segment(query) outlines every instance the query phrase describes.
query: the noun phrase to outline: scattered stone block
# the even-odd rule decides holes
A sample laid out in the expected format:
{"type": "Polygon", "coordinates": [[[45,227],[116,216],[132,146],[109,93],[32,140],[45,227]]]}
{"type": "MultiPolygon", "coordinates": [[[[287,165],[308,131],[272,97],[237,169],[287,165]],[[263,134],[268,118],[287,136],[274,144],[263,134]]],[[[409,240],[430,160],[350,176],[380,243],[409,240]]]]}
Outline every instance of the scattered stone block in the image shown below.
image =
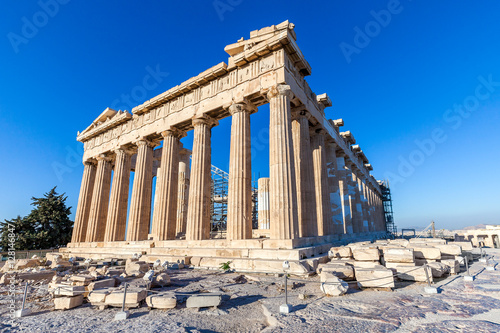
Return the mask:
{"type": "Polygon", "coordinates": [[[456,242],[450,243],[460,246],[462,249],[462,251],[472,251],[473,249],[473,247],[472,242],[468,241],[459,241],[461,242],[456,242]]]}
{"type": "Polygon", "coordinates": [[[74,308],[79,306],[82,305],[83,301],[83,295],[76,295],[78,296],[66,297],[62,297],[54,298],[55,309],[58,310],[65,310],[74,308]]]}
{"type": "Polygon", "coordinates": [[[355,280],[354,267],[345,263],[341,264],[333,263],[329,263],[327,264],[321,264],[318,268],[317,272],[318,272],[318,270],[320,275],[324,273],[330,273],[339,278],[343,280],[355,280]]]}
{"type": "Polygon", "coordinates": [[[334,275],[328,272],[322,272],[321,282],[320,288],[322,292],[330,296],[340,296],[344,294],[348,291],[349,287],[348,283],[340,279],[334,275]]]}
{"type": "Polygon", "coordinates": [[[449,272],[449,270],[448,266],[442,263],[438,262],[433,262],[426,265],[431,269],[432,273],[432,276],[435,278],[439,278],[443,276],[449,272]]]}
{"type": "MultiPolygon", "coordinates": [[[[397,266],[395,268],[397,272],[397,277],[402,280],[408,281],[425,282],[427,281],[427,277],[426,275],[424,266],[397,266]]],[[[433,282],[433,278],[429,269],[429,276],[430,282],[433,282]]]]}
{"type": "Polygon", "coordinates": [[[105,279],[92,282],[88,285],[87,289],[88,291],[92,291],[98,289],[108,288],[111,287],[115,287],[116,283],[116,280],[113,278],[108,278],[110,279],[105,279]]]}
{"type": "Polygon", "coordinates": [[[393,271],[382,266],[379,268],[361,268],[355,267],[355,271],[356,279],[360,287],[364,288],[368,287],[389,288],[395,288],[394,280],[393,271]]]}
{"type": "Polygon", "coordinates": [[[383,251],[383,257],[385,261],[385,262],[402,263],[414,263],[414,256],[413,249],[411,248],[384,248],[383,251]]]}
{"type": "Polygon", "coordinates": [[[395,244],[405,247],[407,247],[409,243],[409,241],[405,239],[392,239],[394,240],[389,240],[389,244],[395,244]]]}
{"type": "Polygon", "coordinates": [[[35,267],[39,266],[39,262],[38,259],[18,259],[15,264],[14,269],[17,270],[23,269],[31,267],[35,267]]]}
{"type": "Polygon", "coordinates": [[[152,285],[155,286],[163,287],[171,284],[171,280],[168,274],[166,273],[159,273],[154,279],[152,285]]]}
{"type": "Polygon", "coordinates": [[[173,292],[167,292],[166,293],[162,293],[150,295],[151,296],[146,297],[146,302],[148,306],[148,307],[152,308],[165,309],[171,309],[176,307],[177,300],[173,292]]]}
{"type": "Polygon", "coordinates": [[[69,279],[70,281],[75,282],[82,283],[80,284],[75,284],[77,285],[81,285],[86,286],[94,280],[95,280],[95,278],[89,275],[74,275],[76,276],[71,276],[69,279]]]}
{"type": "Polygon", "coordinates": [[[93,305],[101,305],[105,304],[105,300],[107,296],[108,295],[114,290],[112,289],[102,289],[98,290],[94,290],[88,294],[88,301],[93,305]]]}
{"type": "Polygon", "coordinates": [[[449,244],[433,244],[432,246],[439,249],[441,252],[442,256],[454,256],[461,255],[462,253],[462,249],[459,245],[449,244]]]}
{"type": "Polygon", "coordinates": [[[444,260],[441,260],[441,263],[447,266],[450,274],[456,274],[460,273],[460,264],[458,260],[454,259],[448,259],[444,260]]]}
{"type": "Polygon", "coordinates": [[[441,251],[437,248],[429,246],[422,246],[418,245],[420,246],[411,246],[413,247],[415,259],[427,259],[436,260],[441,259],[441,251]]]}
{"type": "Polygon", "coordinates": [[[201,293],[199,294],[193,295],[188,298],[187,297],[186,306],[187,308],[191,308],[195,307],[199,308],[204,307],[211,307],[220,305],[222,299],[222,295],[219,293],[201,293]]]}
{"type": "Polygon", "coordinates": [[[141,273],[146,273],[149,269],[149,264],[143,261],[132,261],[129,263],[127,259],[127,263],[125,267],[125,273],[128,275],[141,275],[141,273]]]}
{"type": "Polygon", "coordinates": [[[352,251],[350,247],[332,247],[329,252],[329,257],[332,258],[352,258],[352,251]]]}
{"type": "Polygon", "coordinates": [[[379,261],[380,259],[380,252],[378,248],[376,247],[372,248],[366,247],[359,247],[353,249],[353,256],[356,261],[379,261]]]}
{"type": "Polygon", "coordinates": [[[50,290],[54,291],[54,295],[57,296],[75,296],[82,295],[85,291],[85,287],[83,286],[76,286],[64,284],[49,283],[49,290],[50,290]]]}
{"type": "Polygon", "coordinates": [[[407,263],[391,262],[387,262],[383,265],[387,268],[390,269],[396,269],[401,266],[413,267],[418,266],[422,266],[420,265],[416,265],[416,263],[407,263]]]}
{"type": "MultiPolygon", "coordinates": [[[[141,301],[145,299],[147,295],[147,291],[145,289],[139,290],[131,288],[128,288],[125,298],[125,306],[128,308],[134,308],[139,306],[141,301]]],[[[115,290],[105,297],[105,304],[109,306],[116,307],[121,307],[123,303],[124,294],[124,290],[115,290]]]]}

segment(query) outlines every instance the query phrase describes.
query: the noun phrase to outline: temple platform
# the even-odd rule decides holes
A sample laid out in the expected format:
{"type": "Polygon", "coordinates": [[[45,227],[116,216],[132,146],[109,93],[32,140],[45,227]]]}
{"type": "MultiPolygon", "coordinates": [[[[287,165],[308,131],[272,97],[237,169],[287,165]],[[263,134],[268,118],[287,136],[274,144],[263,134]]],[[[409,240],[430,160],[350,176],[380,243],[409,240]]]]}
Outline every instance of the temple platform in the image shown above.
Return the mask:
{"type": "Polygon", "coordinates": [[[151,240],[139,241],[71,243],[65,248],[60,248],[60,253],[66,256],[75,256],[96,259],[96,260],[114,258],[125,259],[130,257],[135,253],[142,253],[142,259],[148,262],[153,262],[158,259],[173,262],[179,262],[195,268],[218,269],[222,263],[230,262],[230,268],[238,272],[273,273],[283,273],[282,263],[286,260],[290,263],[289,273],[297,275],[308,275],[314,273],[318,264],[327,261],[329,249],[333,246],[342,245],[353,242],[386,238],[385,232],[373,232],[367,233],[310,237],[291,240],[280,240],[265,238],[242,240],[213,239],[209,240],[193,241],[180,240],[158,241],[151,240]]]}

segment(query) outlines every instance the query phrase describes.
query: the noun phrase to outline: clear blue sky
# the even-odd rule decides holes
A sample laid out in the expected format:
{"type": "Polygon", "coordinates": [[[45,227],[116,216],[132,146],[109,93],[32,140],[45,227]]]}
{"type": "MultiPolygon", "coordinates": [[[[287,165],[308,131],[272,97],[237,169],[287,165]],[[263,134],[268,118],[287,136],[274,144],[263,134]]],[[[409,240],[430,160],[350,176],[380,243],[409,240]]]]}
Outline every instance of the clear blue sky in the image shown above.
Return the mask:
{"type": "MultiPolygon", "coordinates": [[[[108,105],[127,110],[228,58],[223,47],[242,37],[249,38],[249,31],[289,20],[296,25],[297,42],[313,70],[307,80],[316,94],[327,92],[334,103],[326,112],[331,119],[344,118],[346,130],[351,131],[374,167],[373,175],[378,179],[389,177],[393,185],[395,220],[398,226],[426,226],[433,218],[438,228],[456,228],[483,223],[500,223],[499,165],[500,125],[500,27],[498,19],[500,4],[494,1],[469,2],[400,0],[399,5],[392,1],[326,1],[322,2],[226,0],[216,1],[49,1],[5,1],[0,4],[0,220],[30,213],[30,196],[40,196],[57,184],[58,192],[66,192],[74,217],[83,168],[81,162],[82,144],[76,141],[76,132],[84,130],[108,105]],[[144,89],[143,80],[150,71],[159,71],[156,82],[144,89]]],[[[213,132],[213,164],[228,170],[230,120],[226,118],[213,132]]],[[[252,117],[253,145],[265,145],[268,108],[263,107],[252,117]]],[[[257,148],[254,155],[253,173],[268,176],[268,148],[257,148]]],[[[186,147],[191,148],[192,135],[182,140],[186,147]]]]}

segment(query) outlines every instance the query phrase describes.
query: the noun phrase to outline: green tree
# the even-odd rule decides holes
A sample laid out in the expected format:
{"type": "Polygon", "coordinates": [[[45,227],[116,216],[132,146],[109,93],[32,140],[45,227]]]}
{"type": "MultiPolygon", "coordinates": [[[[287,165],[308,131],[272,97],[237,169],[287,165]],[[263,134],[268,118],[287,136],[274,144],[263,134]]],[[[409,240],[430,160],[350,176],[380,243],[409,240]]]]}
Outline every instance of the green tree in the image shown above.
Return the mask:
{"type": "Polygon", "coordinates": [[[66,207],[66,201],[67,197],[64,193],[60,195],[56,192],[56,186],[40,198],[32,197],[32,204],[34,207],[29,215],[23,218],[19,216],[15,219],[7,220],[0,225],[0,245],[4,252],[8,247],[8,243],[9,225],[13,225],[16,238],[15,246],[17,250],[32,249],[45,249],[64,246],[71,241],[73,222],[69,218],[71,211],[71,207],[66,207]]]}

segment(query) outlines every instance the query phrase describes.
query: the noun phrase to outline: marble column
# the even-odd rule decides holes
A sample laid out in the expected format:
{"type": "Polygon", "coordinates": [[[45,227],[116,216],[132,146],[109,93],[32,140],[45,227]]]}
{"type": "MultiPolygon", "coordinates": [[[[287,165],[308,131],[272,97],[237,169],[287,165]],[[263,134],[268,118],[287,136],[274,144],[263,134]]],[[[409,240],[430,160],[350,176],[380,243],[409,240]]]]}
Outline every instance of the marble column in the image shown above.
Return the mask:
{"type": "Polygon", "coordinates": [[[103,241],[106,225],[107,215],[109,200],[110,190],[111,174],[112,170],[111,159],[105,155],[102,154],[97,157],[97,168],[94,186],[93,190],[92,199],[86,236],[86,242],[96,242],[103,241]]]}
{"type": "Polygon", "coordinates": [[[358,182],[355,171],[355,166],[351,163],[349,166],[350,172],[349,176],[351,201],[353,212],[352,211],[353,221],[353,225],[354,233],[359,233],[363,232],[363,218],[361,202],[360,198],[360,194],[358,186],[358,182]]]}
{"type": "Polygon", "coordinates": [[[269,196],[269,192],[270,178],[259,178],[258,181],[258,221],[259,229],[265,230],[270,228],[270,217],[269,196]]]}
{"type": "Polygon", "coordinates": [[[153,143],[145,139],[142,139],[136,142],[138,148],[135,171],[131,199],[129,217],[126,239],[128,241],[136,241],[147,240],[149,231],[151,215],[152,181],[153,157],[153,143]]]}
{"type": "Polygon", "coordinates": [[[161,133],[163,140],[162,154],[161,159],[156,186],[157,203],[155,203],[155,209],[153,221],[152,232],[156,240],[175,240],[176,232],[177,217],[178,183],[179,155],[180,142],[180,138],[186,135],[185,133],[176,129],[171,129],[161,133]]]}
{"type": "Polygon", "coordinates": [[[295,169],[292,136],[291,125],[291,108],[290,101],[292,94],[290,87],[287,85],[279,85],[271,88],[267,95],[270,105],[269,143],[270,159],[270,213],[271,235],[271,239],[293,239],[298,237],[298,222],[295,169]]]}
{"type": "Polygon", "coordinates": [[[96,173],[96,167],[95,162],[91,161],[86,161],[84,164],[84,170],[81,185],[78,203],[75,218],[74,226],[72,236],[72,243],[86,242],[85,241],[89,216],[96,173]]]}
{"type": "Polygon", "coordinates": [[[312,133],[311,140],[311,147],[313,159],[314,177],[317,221],[318,235],[321,236],[333,234],[333,224],[331,215],[329,186],[328,181],[326,156],[325,137],[326,132],[322,129],[317,129],[312,133]]]}
{"type": "Polygon", "coordinates": [[[228,186],[227,221],[227,240],[252,239],[252,199],[251,176],[251,157],[250,114],[256,109],[244,103],[230,105],[229,110],[232,117],[232,122],[230,140],[230,158],[228,186]]]}
{"type": "Polygon", "coordinates": [[[351,234],[354,232],[353,227],[352,214],[351,210],[349,188],[348,171],[345,165],[345,157],[343,152],[339,152],[337,155],[337,170],[339,178],[339,188],[343,218],[343,226],[345,234],[351,234]]]}
{"type": "Polygon", "coordinates": [[[129,188],[131,165],[131,158],[132,152],[120,148],[120,149],[115,150],[115,162],[111,192],[108,211],[104,241],[108,242],[119,241],[125,241],[125,236],[127,215],[129,188]]]}
{"type": "Polygon", "coordinates": [[[327,171],[329,190],[329,205],[331,209],[331,213],[333,224],[333,230],[332,230],[334,234],[343,234],[344,232],[343,224],[342,205],[339,185],[339,181],[336,152],[337,147],[336,143],[331,141],[326,143],[326,151],[327,171]]]}
{"type": "Polygon", "coordinates": [[[368,232],[369,230],[368,214],[367,205],[365,194],[364,181],[364,177],[360,170],[356,173],[356,177],[358,185],[358,190],[360,198],[361,209],[362,213],[362,221],[361,228],[362,232],[368,232]]]}
{"type": "Polygon", "coordinates": [[[178,188],[177,215],[176,232],[176,236],[184,235],[186,231],[187,219],[187,212],[189,191],[190,169],[190,161],[191,151],[187,149],[183,148],[180,150],[179,161],[178,188]]]}
{"type": "Polygon", "coordinates": [[[186,233],[186,240],[201,240],[210,238],[211,182],[211,128],[218,122],[207,116],[193,119],[194,133],[190,184],[186,233]]]}
{"type": "Polygon", "coordinates": [[[314,183],[313,163],[309,130],[309,121],[307,115],[307,111],[304,110],[300,111],[296,111],[292,113],[292,129],[294,153],[296,182],[297,194],[297,206],[299,233],[299,237],[308,237],[318,235],[316,207],[316,203],[314,183]]]}

